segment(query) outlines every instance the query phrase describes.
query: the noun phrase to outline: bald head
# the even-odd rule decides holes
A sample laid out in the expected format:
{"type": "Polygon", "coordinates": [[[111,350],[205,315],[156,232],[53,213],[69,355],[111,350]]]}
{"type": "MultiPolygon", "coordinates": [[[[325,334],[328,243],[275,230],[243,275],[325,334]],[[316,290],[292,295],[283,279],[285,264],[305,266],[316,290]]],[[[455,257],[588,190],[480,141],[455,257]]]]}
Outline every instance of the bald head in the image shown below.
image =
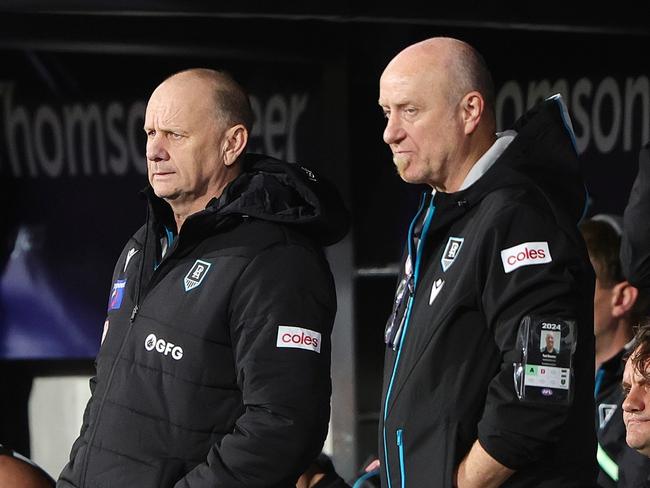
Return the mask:
{"type": "Polygon", "coordinates": [[[249,98],[244,89],[228,74],[224,72],[205,68],[194,68],[175,73],[162,82],[160,86],[171,83],[197,87],[212,97],[216,118],[229,126],[241,124],[251,133],[254,120],[253,114],[249,98]]]}
{"type": "Polygon", "coordinates": [[[385,69],[384,74],[393,72],[397,70],[412,74],[423,73],[431,78],[438,78],[440,82],[440,87],[450,102],[455,104],[466,94],[472,91],[478,91],[482,96],[485,103],[484,111],[488,117],[493,117],[495,101],[494,87],[491,75],[483,58],[471,45],[458,39],[443,37],[437,37],[422,41],[407,47],[391,60],[385,69]]]}
{"type": "Polygon", "coordinates": [[[146,108],[144,129],[147,135],[147,145],[146,152],[149,181],[156,195],[166,201],[172,208],[179,230],[187,216],[204,209],[212,198],[219,197],[228,183],[236,178],[241,171],[240,160],[245,151],[252,119],[249,100],[243,89],[226,74],[208,69],[192,69],[175,74],[163,81],[152,93],[146,108]]]}
{"type": "Polygon", "coordinates": [[[25,488],[53,488],[54,483],[43,473],[37,468],[17,458],[0,454],[0,487],[25,488]]]}
{"type": "Polygon", "coordinates": [[[400,176],[409,183],[426,183],[438,190],[449,192],[458,191],[470,169],[495,141],[495,122],[493,106],[493,90],[490,76],[480,55],[469,45],[459,40],[447,38],[433,38],[408,47],[391,60],[381,76],[379,103],[387,119],[383,137],[393,153],[393,161],[400,176]]]}

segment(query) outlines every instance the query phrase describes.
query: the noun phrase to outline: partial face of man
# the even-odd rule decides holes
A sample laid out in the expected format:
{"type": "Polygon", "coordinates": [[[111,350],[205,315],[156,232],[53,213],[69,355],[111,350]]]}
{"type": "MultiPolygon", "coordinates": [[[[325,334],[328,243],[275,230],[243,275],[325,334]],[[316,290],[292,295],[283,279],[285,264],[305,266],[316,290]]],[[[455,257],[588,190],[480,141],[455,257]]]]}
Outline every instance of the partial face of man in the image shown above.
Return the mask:
{"type": "Polygon", "coordinates": [[[147,105],[144,128],[147,135],[146,151],[149,181],[156,195],[164,199],[174,208],[179,207],[190,208],[197,202],[207,202],[219,186],[225,168],[222,157],[222,145],[225,133],[223,125],[217,118],[212,86],[209,81],[188,75],[178,75],[165,81],[154,91],[147,105]]]}
{"type": "Polygon", "coordinates": [[[434,63],[424,62],[412,53],[401,59],[399,54],[388,66],[381,77],[379,103],[387,120],[383,138],[393,152],[393,160],[402,179],[410,183],[425,183],[435,188],[446,189],[445,185],[458,162],[458,154],[461,150],[464,136],[459,105],[451,102],[448,93],[448,77],[443,66],[438,66],[434,63]]]}
{"type": "Polygon", "coordinates": [[[596,273],[594,300],[594,334],[597,339],[605,333],[617,327],[617,321],[612,314],[613,292],[613,287],[605,285],[599,278],[600,264],[594,260],[590,260],[596,273]]]}
{"type": "Polygon", "coordinates": [[[623,410],[623,417],[626,428],[626,441],[628,445],[643,454],[650,457],[650,386],[643,376],[633,367],[631,359],[628,359],[625,368],[623,379],[623,388],[626,393],[626,397],[622,404],[623,410]]]}

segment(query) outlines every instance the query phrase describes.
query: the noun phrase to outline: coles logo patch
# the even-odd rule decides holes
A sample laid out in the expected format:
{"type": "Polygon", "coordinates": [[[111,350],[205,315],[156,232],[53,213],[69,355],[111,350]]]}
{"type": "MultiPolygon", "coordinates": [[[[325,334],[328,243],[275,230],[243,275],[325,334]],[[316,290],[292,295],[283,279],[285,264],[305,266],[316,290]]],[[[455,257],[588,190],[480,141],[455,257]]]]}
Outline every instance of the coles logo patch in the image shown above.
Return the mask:
{"type": "Polygon", "coordinates": [[[520,267],[525,266],[547,263],[552,261],[551,255],[549,249],[548,242],[527,242],[501,251],[501,257],[505,273],[509,273],[520,267]]]}
{"type": "Polygon", "coordinates": [[[277,342],[276,344],[278,348],[296,348],[308,350],[320,353],[321,345],[321,333],[307,329],[297,327],[285,326],[279,326],[278,329],[277,342]]]}

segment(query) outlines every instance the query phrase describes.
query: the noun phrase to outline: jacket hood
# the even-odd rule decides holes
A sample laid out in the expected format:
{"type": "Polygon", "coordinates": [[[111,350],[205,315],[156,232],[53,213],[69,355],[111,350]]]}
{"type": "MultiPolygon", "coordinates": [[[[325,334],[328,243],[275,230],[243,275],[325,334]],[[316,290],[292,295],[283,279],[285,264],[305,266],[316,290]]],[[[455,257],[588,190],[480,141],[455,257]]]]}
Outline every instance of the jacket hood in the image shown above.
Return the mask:
{"type": "MultiPolygon", "coordinates": [[[[205,217],[221,218],[227,216],[243,215],[299,227],[300,231],[308,235],[321,245],[331,245],[341,240],[348,233],[350,222],[349,213],[334,185],[305,167],[257,154],[246,154],[242,162],[242,173],[225,188],[221,196],[210,201],[204,212],[205,217]]],[[[161,199],[155,196],[150,186],[145,192],[148,196],[157,221],[166,222],[173,218],[170,207],[161,199]]]]}
{"type": "Polygon", "coordinates": [[[297,164],[292,164],[259,154],[249,154],[244,157],[242,174],[227,186],[223,194],[213,204],[221,214],[234,213],[247,215],[269,221],[295,225],[322,245],[331,245],[342,239],[348,233],[350,221],[349,213],[334,185],[307,168],[297,164]]]}
{"type": "Polygon", "coordinates": [[[551,207],[555,215],[563,221],[567,218],[576,223],[583,217],[587,200],[587,193],[575,144],[575,138],[566,107],[560,95],[555,95],[532,108],[519,119],[512,128],[517,132],[516,136],[492,167],[473,185],[466,190],[458,193],[458,197],[484,195],[500,187],[524,183],[531,184],[537,188],[551,207]]]}

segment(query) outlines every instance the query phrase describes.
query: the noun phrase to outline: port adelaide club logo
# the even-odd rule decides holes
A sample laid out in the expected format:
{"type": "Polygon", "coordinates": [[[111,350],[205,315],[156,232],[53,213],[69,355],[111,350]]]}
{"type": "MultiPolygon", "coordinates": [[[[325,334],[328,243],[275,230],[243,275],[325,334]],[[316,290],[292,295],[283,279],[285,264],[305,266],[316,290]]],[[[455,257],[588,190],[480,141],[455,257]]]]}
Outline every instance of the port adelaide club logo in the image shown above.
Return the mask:
{"type": "Polygon", "coordinates": [[[184,288],[186,292],[187,292],[197,287],[201,284],[209,270],[212,264],[205,261],[200,260],[196,260],[194,264],[184,279],[184,288]]]}
{"type": "Polygon", "coordinates": [[[464,239],[459,237],[450,237],[447,243],[441,258],[441,265],[444,272],[453,264],[461,249],[464,239]]]}

